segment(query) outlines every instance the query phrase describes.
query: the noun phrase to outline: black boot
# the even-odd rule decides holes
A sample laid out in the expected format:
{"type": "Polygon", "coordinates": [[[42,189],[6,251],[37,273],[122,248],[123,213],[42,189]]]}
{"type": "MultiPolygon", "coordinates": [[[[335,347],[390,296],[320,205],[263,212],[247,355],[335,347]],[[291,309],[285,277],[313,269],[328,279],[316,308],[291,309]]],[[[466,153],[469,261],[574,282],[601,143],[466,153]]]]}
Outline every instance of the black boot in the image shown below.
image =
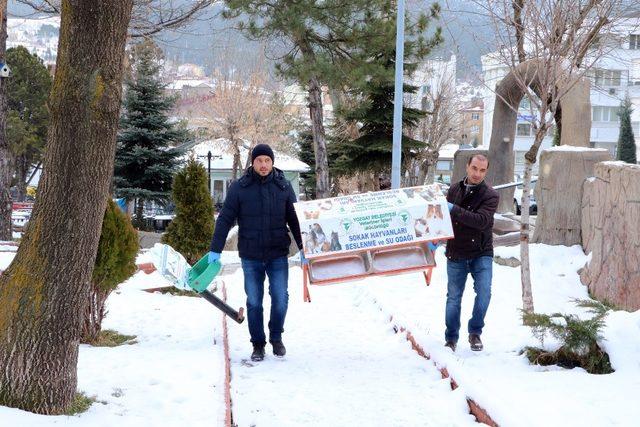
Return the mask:
{"type": "Polygon", "coordinates": [[[255,344],[254,342],[253,347],[253,352],[251,356],[251,360],[254,361],[261,361],[264,359],[265,355],[265,344],[255,344]]]}
{"type": "Polygon", "coordinates": [[[273,354],[278,357],[284,357],[286,353],[286,349],[282,342],[283,341],[273,341],[271,342],[273,349],[273,354]]]}
{"type": "Polygon", "coordinates": [[[483,349],[483,344],[478,334],[471,334],[470,333],[469,338],[470,347],[472,351],[482,351],[483,349]]]}

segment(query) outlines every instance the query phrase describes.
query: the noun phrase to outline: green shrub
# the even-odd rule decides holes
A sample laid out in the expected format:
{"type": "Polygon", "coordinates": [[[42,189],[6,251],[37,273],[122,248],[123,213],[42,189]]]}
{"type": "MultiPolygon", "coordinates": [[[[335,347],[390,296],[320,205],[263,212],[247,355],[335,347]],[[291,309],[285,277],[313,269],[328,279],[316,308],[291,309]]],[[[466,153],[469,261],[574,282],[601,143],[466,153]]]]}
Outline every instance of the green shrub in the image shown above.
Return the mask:
{"type": "Polygon", "coordinates": [[[174,219],[169,225],[162,239],[163,243],[168,244],[183,255],[192,266],[197,261],[208,252],[210,243],[214,228],[213,209],[213,203],[209,193],[207,182],[208,182],[206,169],[192,157],[185,167],[175,175],[172,188],[172,194],[176,209],[176,215],[174,219]]]}
{"type": "Polygon", "coordinates": [[[66,411],[65,414],[70,416],[75,415],[86,412],[95,401],[96,403],[96,398],[87,396],[84,392],[80,392],[75,394],[74,400],[70,406],[66,411]]]}
{"type": "Polygon", "coordinates": [[[101,327],[101,323],[105,315],[104,306],[109,294],[122,282],[129,278],[136,270],[135,260],[139,249],[138,236],[127,215],[121,211],[117,204],[109,200],[104,216],[100,240],[92,278],[92,286],[89,305],[85,315],[82,334],[82,343],[94,343],[98,338],[101,327]]]}
{"type": "Polygon", "coordinates": [[[605,324],[604,320],[609,308],[600,302],[589,300],[574,300],[579,307],[588,309],[593,315],[590,319],[582,320],[575,315],[556,313],[550,315],[535,313],[523,314],[524,323],[532,328],[533,333],[543,346],[545,337],[549,334],[561,342],[561,347],[551,353],[541,348],[527,347],[523,351],[531,363],[543,365],[556,365],[567,368],[581,367],[591,374],[605,374],[613,372],[607,353],[600,348],[598,341],[603,339],[600,333],[605,324]]]}

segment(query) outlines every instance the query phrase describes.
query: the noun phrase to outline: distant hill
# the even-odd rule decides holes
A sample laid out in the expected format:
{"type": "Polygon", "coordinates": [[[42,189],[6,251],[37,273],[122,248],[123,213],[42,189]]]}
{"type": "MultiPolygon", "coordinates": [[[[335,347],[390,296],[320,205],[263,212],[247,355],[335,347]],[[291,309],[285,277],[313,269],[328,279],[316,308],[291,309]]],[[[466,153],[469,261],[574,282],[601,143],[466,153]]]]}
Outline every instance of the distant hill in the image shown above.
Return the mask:
{"type": "MultiPolygon", "coordinates": [[[[217,15],[219,7],[214,7],[199,19],[188,26],[177,31],[166,32],[160,35],[158,42],[164,51],[167,58],[179,63],[193,63],[203,66],[208,74],[215,68],[245,67],[258,57],[258,52],[263,48],[260,43],[248,40],[236,31],[230,28],[230,23],[217,15]]],[[[458,77],[473,80],[480,70],[480,55],[488,50],[486,42],[491,40],[492,30],[488,22],[471,3],[464,0],[448,0],[440,2],[443,13],[441,22],[445,43],[432,55],[447,58],[453,53],[457,54],[458,70],[458,77]]],[[[28,6],[12,0],[8,2],[10,15],[26,16],[33,15],[33,10],[28,6]]],[[[431,3],[408,2],[408,8],[428,9],[431,3]]],[[[271,58],[277,57],[278,51],[282,46],[266,46],[271,58]]]]}

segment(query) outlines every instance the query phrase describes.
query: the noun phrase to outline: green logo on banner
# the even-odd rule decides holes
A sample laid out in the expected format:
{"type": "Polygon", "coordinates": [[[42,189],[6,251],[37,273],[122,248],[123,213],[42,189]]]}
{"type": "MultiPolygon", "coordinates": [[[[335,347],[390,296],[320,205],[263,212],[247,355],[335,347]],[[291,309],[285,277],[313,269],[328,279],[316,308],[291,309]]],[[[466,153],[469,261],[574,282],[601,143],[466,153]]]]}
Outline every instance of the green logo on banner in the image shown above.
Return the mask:
{"type": "Polygon", "coordinates": [[[348,232],[352,224],[350,220],[344,220],[342,223],[342,225],[344,228],[346,232],[348,232]]]}
{"type": "Polygon", "coordinates": [[[404,224],[406,225],[410,217],[410,214],[406,211],[400,211],[398,214],[403,223],[404,224]]]}

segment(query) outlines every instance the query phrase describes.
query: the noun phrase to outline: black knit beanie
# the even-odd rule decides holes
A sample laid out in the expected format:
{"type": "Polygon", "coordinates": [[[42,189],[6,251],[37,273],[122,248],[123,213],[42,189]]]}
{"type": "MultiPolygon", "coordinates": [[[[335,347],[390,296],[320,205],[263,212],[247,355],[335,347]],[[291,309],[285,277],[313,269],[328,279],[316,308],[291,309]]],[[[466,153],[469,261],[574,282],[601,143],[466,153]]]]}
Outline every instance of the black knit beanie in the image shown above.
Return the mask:
{"type": "Polygon", "coordinates": [[[263,155],[265,155],[271,158],[272,162],[274,162],[274,153],[270,146],[266,144],[257,144],[253,149],[251,153],[251,162],[253,163],[256,157],[263,155]]]}

